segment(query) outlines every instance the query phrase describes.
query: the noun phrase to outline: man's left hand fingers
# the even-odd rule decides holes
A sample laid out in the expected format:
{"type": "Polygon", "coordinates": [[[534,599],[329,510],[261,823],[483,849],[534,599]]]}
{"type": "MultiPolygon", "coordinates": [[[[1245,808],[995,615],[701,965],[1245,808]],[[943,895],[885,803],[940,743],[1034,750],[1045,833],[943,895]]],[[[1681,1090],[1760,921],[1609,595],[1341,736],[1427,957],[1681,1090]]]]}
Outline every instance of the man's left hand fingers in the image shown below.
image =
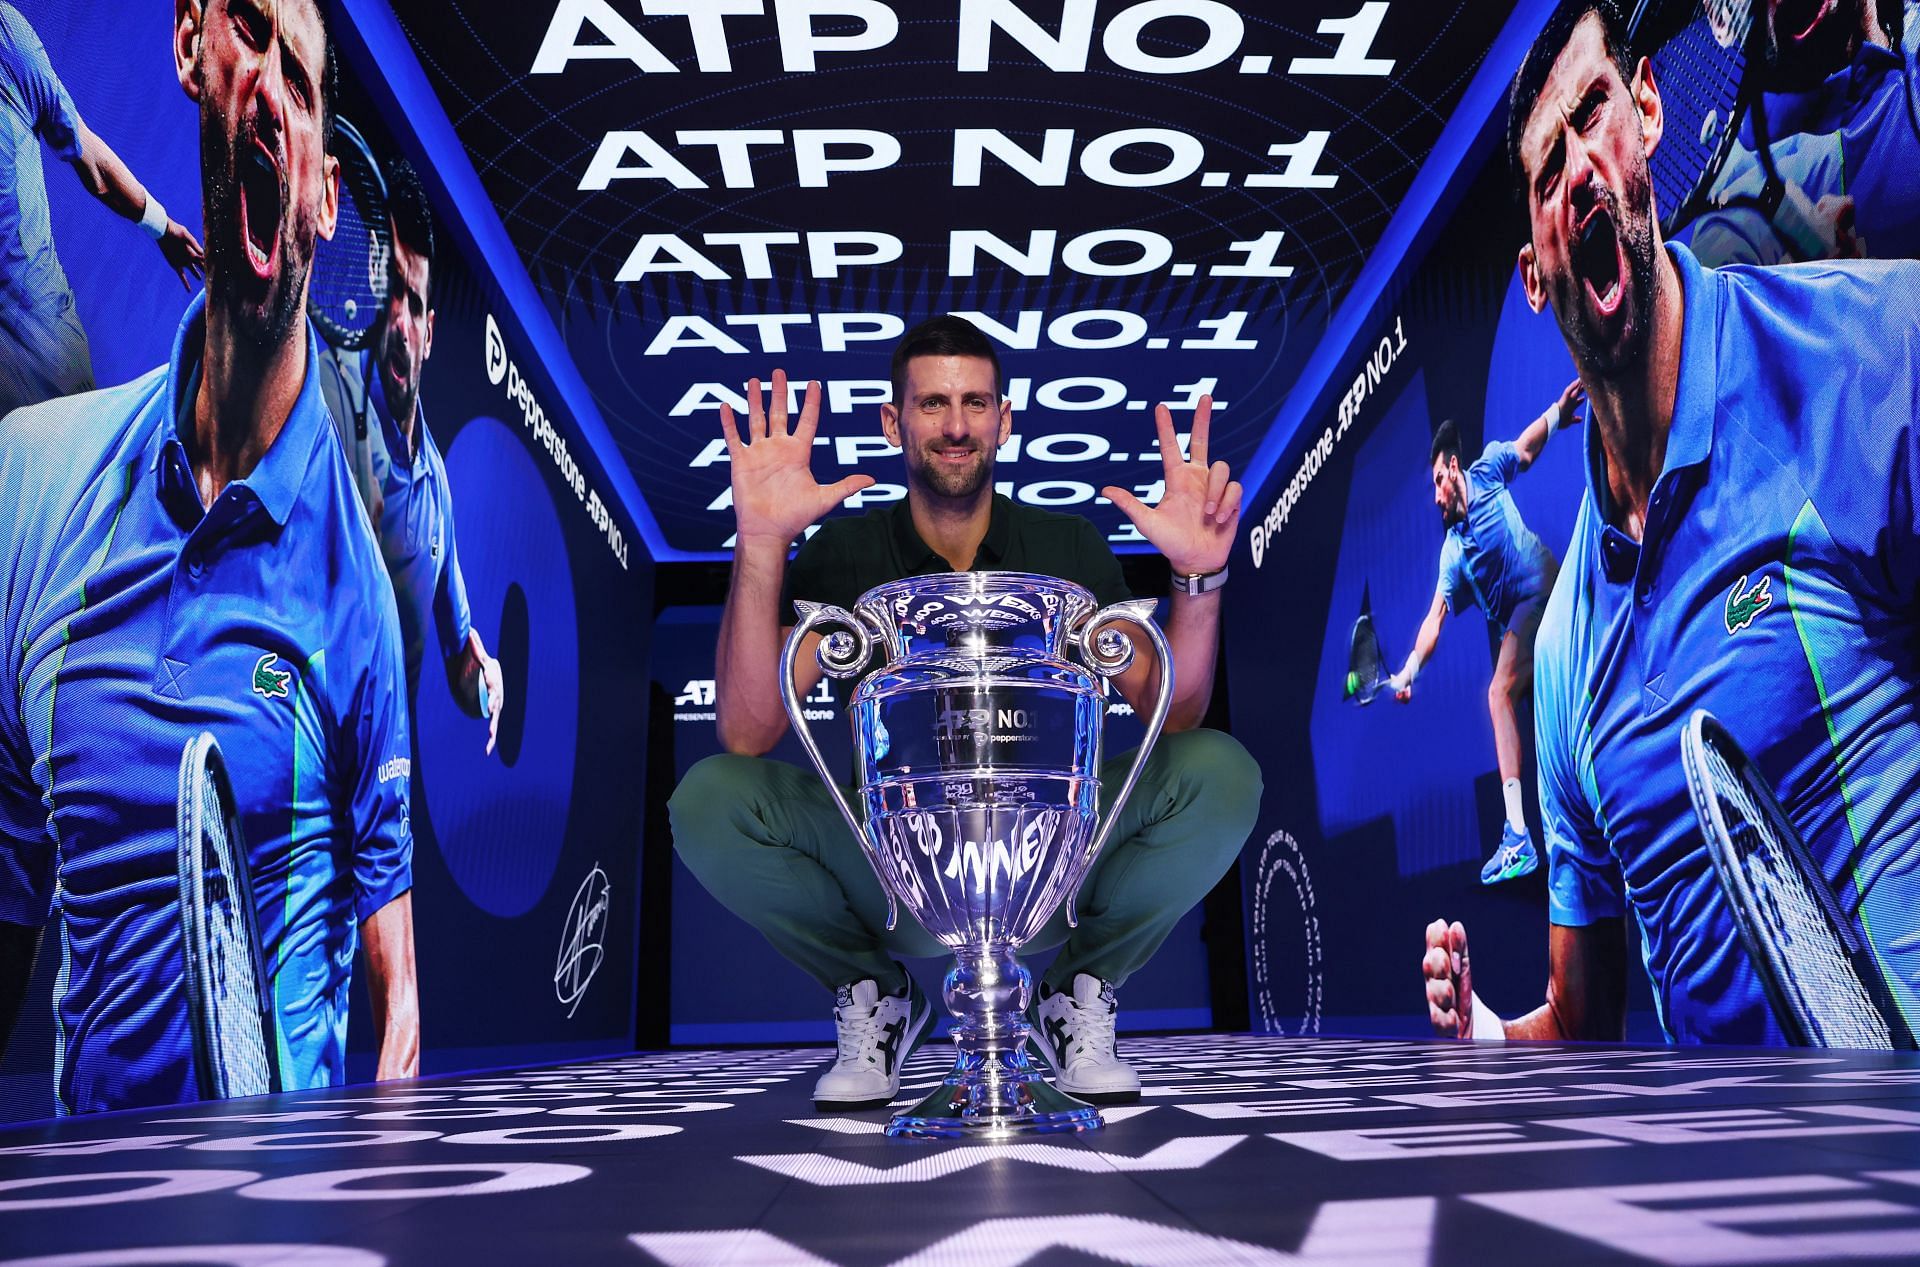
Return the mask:
{"type": "Polygon", "coordinates": [[[1109,499],[1138,527],[1142,516],[1151,509],[1131,492],[1116,486],[1109,486],[1101,489],[1101,495],[1109,499]]]}
{"type": "MultiPolygon", "coordinates": [[[[1208,471],[1208,479],[1204,500],[1204,513],[1210,517],[1215,516],[1222,504],[1229,481],[1229,468],[1223,460],[1212,464],[1208,471]]],[[[1196,431],[1193,441],[1194,448],[1197,452],[1201,446],[1200,436],[1196,431]]]]}
{"type": "Polygon", "coordinates": [[[1155,419],[1162,459],[1164,472],[1170,476],[1183,461],[1177,435],[1174,429],[1170,409],[1164,402],[1156,406],[1155,419]]]}
{"type": "Polygon", "coordinates": [[[1188,457],[1195,465],[1207,466],[1209,447],[1210,417],[1213,404],[1211,395],[1203,395],[1197,405],[1190,435],[1188,457]]]}
{"type": "Polygon", "coordinates": [[[1219,508],[1215,513],[1215,522],[1222,525],[1229,524],[1239,515],[1243,496],[1243,486],[1237,481],[1229,481],[1224,492],[1219,508]]]}

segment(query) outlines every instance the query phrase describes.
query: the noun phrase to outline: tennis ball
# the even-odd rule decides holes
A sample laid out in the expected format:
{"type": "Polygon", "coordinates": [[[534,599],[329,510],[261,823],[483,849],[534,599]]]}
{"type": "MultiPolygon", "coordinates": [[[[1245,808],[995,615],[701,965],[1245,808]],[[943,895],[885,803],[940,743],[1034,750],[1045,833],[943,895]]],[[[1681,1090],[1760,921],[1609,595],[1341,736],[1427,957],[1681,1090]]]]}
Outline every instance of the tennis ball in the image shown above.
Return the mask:
{"type": "Polygon", "coordinates": [[[1346,678],[1346,693],[1350,696],[1357,693],[1359,682],[1357,672],[1349,671],[1346,678]]]}

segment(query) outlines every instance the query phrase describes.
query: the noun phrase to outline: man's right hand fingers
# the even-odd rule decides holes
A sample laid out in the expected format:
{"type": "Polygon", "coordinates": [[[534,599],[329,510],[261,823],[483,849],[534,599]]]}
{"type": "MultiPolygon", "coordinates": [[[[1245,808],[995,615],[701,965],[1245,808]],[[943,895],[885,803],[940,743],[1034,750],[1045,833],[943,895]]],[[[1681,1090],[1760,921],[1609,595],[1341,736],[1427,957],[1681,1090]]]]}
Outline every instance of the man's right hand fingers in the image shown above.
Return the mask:
{"type": "Polygon", "coordinates": [[[785,435],[787,431],[788,415],[788,386],[786,374],[783,369],[777,368],[772,373],[772,400],[769,410],[769,434],[785,435]]]}
{"type": "Polygon", "coordinates": [[[748,380],[747,389],[749,435],[756,439],[764,433],[764,398],[761,381],[755,377],[748,380]]]}
{"type": "Polygon", "coordinates": [[[1424,974],[1430,979],[1449,979],[1453,976],[1449,954],[1445,949],[1434,947],[1427,951],[1422,964],[1424,974]]]}
{"type": "Polygon", "coordinates": [[[806,384],[802,407],[797,426],[794,433],[797,438],[810,447],[817,432],[820,404],[820,383],[810,379],[806,384]]]}
{"type": "Polygon", "coordinates": [[[863,474],[856,474],[845,478],[828,487],[826,491],[831,498],[833,505],[838,505],[856,493],[876,483],[873,477],[863,474]]]}
{"type": "Polygon", "coordinates": [[[1426,944],[1429,948],[1436,947],[1447,947],[1448,925],[1444,919],[1437,919],[1426,927],[1426,944]]]}

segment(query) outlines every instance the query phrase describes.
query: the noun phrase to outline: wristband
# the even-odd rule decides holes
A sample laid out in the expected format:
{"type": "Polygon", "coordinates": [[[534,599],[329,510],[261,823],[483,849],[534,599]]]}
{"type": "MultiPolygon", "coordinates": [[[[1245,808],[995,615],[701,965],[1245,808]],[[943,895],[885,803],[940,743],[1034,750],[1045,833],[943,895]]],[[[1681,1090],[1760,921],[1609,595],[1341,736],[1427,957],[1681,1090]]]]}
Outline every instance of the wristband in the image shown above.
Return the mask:
{"type": "Polygon", "coordinates": [[[152,239],[157,242],[165,237],[170,223],[169,217],[164,207],[150,190],[147,195],[145,206],[138,222],[139,227],[152,239]]]}
{"type": "Polygon", "coordinates": [[[1565,426],[1558,403],[1549,406],[1545,413],[1547,433],[1550,437],[1555,434],[1565,426]]]}
{"type": "Polygon", "coordinates": [[[1497,1043],[1506,1041],[1503,1020],[1488,1007],[1484,1003],[1477,991],[1472,998],[1472,1041],[1497,1043]]]}
{"type": "Polygon", "coordinates": [[[1224,566],[1215,572],[1200,574],[1175,574],[1172,579],[1173,589],[1194,597],[1218,590],[1226,583],[1228,576],[1228,569],[1224,566]]]}

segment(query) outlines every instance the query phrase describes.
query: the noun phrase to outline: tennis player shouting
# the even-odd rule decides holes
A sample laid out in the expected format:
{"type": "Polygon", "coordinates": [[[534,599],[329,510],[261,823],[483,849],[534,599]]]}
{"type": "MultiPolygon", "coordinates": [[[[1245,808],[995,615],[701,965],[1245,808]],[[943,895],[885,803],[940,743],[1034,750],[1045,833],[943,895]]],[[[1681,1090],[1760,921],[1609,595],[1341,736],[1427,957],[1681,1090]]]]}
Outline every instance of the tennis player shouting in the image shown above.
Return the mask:
{"type": "Polygon", "coordinates": [[[1589,395],[1588,488],[1536,644],[1536,743],[1549,874],[1550,978],[1543,1006],[1504,1024],[1477,998],[1464,927],[1435,921],[1423,961],[1430,1018],[1439,1032],[1460,1037],[1620,1038],[1623,1031],[1629,914],[1637,925],[1662,1024],[1674,1041],[1779,1044],[1782,1038],[1699,840],[1678,750],[1685,721],[1698,708],[1713,711],[1766,775],[1848,917],[1858,921],[1910,1029],[1920,1014],[1920,923],[1911,888],[1920,864],[1920,424],[1920,263],[1852,261],[1767,268],[1703,269],[1684,247],[1663,246],[1646,163],[1664,128],[1659,92],[1645,64],[1627,54],[1612,0],[1565,0],[1524,61],[1510,97],[1509,150],[1531,228],[1517,261],[1533,308],[1551,307],[1589,395]]]}
{"type": "Polygon", "coordinates": [[[175,870],[175,790],[183,745],[203,729],[226,752],[251,857],[254,891],[285,1090],[343,1080],[348,989],[357,939],[366,943],[383,1078],[416,1072],[418,1047],[410,893],[412,843],[406,812],[410,768],[398,626],[391,589],[319,394],[315,342],[303,314],[315,238],[333,231],[338,171],[325,150],[336,77],[324,10],[317,0],[176,0],[174,51],[180,84],[199,107],[208,291],[188,307],[168,362],[132,384],[14,411],[0,427],[0,559],[7,560],[0,596],[0,842],[0,994],[17,1001],[37,927],[51,915],[63,963],[57,994],[57,1107],[70,1113],[195,1099],[175,870]]]}

